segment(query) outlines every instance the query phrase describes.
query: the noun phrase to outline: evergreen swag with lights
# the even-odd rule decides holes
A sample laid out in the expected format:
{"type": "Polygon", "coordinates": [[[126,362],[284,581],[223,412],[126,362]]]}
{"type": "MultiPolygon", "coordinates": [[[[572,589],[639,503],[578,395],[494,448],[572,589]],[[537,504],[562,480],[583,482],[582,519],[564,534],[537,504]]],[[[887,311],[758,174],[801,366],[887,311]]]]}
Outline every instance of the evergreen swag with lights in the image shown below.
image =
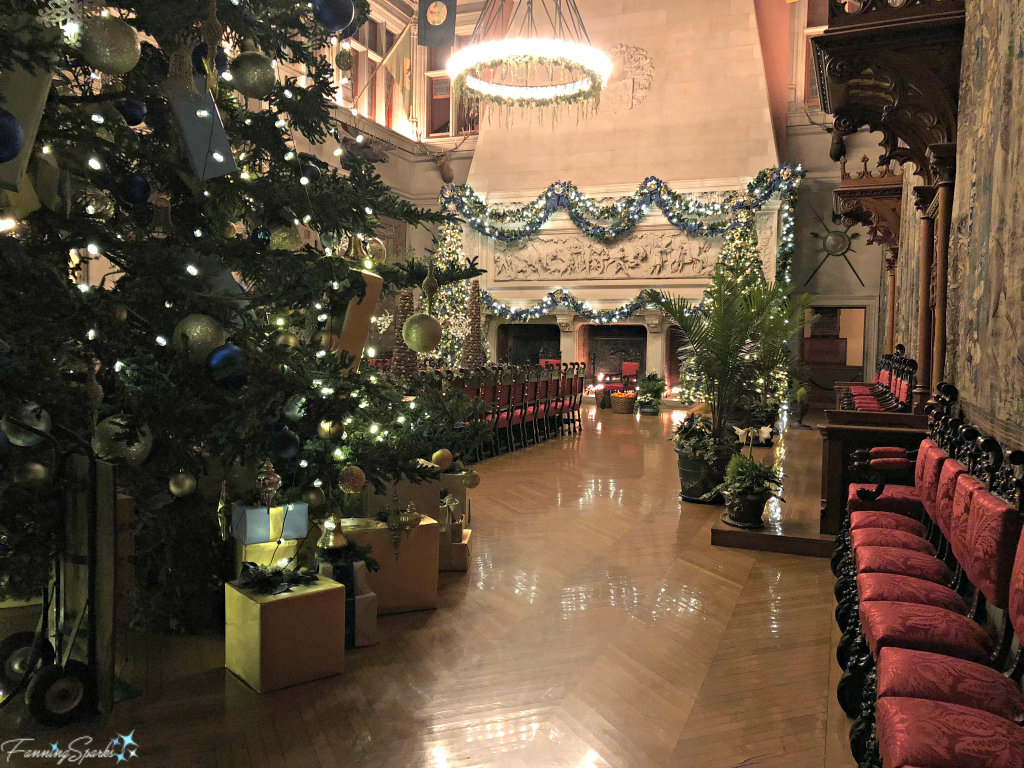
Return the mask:
{"type": "MultiPolygon", "coordinates": [[[[314,22],[309,5],[288,0],[159,0],[106,3],[115,23],[142,35],[141,54],[125,74],[96,76],[95,45],[76,45],[35,21],[48,1],[5,2],[0,29],[0,67],[43,68],[59,60],[35,139],[35,153],[24,184],[38,186],[54,162],[64,176],[55,198],[20,219],[0,242],[0,413],[32,418],[31,403],[44,408],[61,453],[91,439],[119,464],[118,483],[135,501],[136,622],[157,629],[185,631],[216,625],[233,552],[220,535],[217,510],[223,487],[230,502],[254,495],[257,464],[270,456],[282,480],[278,503],[308,495],[316,519],[339,508],[341,471],[353,464],[377,487],[405,475],[418,480],[438,473],[416,463],[441,447],[466,456],[481,437],[473,404],[427,389],[412,403],[402,399],[410,389],[374,371],[352,372],[334,337],[349,304],[366,290],[360,264],[337,248],[356,235],[372,235],[380,214],[411,224],[444,221],[444,215],[419,209],[395,197],[358,153],[345,153],[339,171],[298,150],[298,136],[315,146],[338,137],[330,63],[321,53],[333,33],[314,22]],[[166,95],[168,72],[179,77],[189,80],[194,66],[211,72],[212,93],[241,172],[204,180],[190,170],[183,133],[166,95]],[[236,95],[246,61],[273,73],[271,58],[305,72],[305,78],[271,76],[260,112],[236,95]],[[81,273],[89,260],[92,268],[109,270],[98,289],[85,286],[81,273]],[[216,77],[215,54],[223,43],[233,60],[227,74],[216,77]],[[295,234],[304,224],[315,234],[301,246],[295,234]],[[209,57],[189,55],[204,36],[209,57]]],[[[68,479],[48,443],[31,446],[7,426],[0,437],[0,599],[35,597],[48,580],[51,552],[63,550],[63,520],[68,479]]],[[[422,262],[379,269],[388,291],[417,285],[427,273],[422,262]]],[[[442,285],[481,274],[472,263],[438,271],[442,285]]],[[[122,52],[131,65],[134,32],[122,52]]]]}

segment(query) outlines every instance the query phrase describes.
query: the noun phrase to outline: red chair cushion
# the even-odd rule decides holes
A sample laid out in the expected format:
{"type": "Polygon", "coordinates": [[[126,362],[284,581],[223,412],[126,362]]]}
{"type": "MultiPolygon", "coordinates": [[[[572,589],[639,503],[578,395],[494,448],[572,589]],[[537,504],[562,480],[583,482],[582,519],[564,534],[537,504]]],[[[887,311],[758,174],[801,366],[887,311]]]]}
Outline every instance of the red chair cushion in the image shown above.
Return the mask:
{"type": "Polygon", "coordinates": [[[980,661],[985,659],[991,647],[991,639],[978,624],[966,616],[937,607],[903,602],[869,601],[860,604],[861,627],[872,655],[876,658],[881,648],[893,646],[933,652],[973,661],[980,661]]]}
{"type": "Polygon", "coordinates": [[[917,518],[921,517],[924,509],[916,490],[909,486],[887,485],[880,496],[874,501],[862,500],[857,495],[857,489],[875,490],[875,484],[851,484],[848,493],[848,508],[851,513],[855,511],[866,510],[893,512],[917,518]]]}
{"type": "Polygon", "coordinates": [[[907,458],[908,449],[896,447],[877,447],[869,449],[871,459],[892,458],[907,458]]]}
{"type": "Polygon", "coordinates": [[[893,647],[881,649],[877,663],[877,697],[903,697],[945,702],[979,709],[1015,722],[1024,717],[1024,698],[1014,682],[996,670],[981,664],[927,652],[893,647]]]}
{"type": "Polygon", "coordinates": [[[972,583],[980,589],[994,606],[1005,610],[1009,604],[1009,594],[1016,551],[1022,528],[1020,515],[1013,506],[983,489],[975,493],[972,499],[967,525],[967,540],[964,546],[965,554],[963,559],[958,559],[972,583]]]}
{"type": "Polygon", "coordinates": [[[503,412],[499,417],[497,421],[497,428],[506,428],[509,423],[509,419],[508,414],[503,412]]]}
{"type": "Polygon", "coordinates": [[[877,573],[864,573],[856,577],[858,597],[860,602],[883,601],[887,602],[910,603],[938,607],[964,615],[968,613],[969,607],[958,593],[946,586],[922,579],[895,574],[877,573]]]}
{"type": "Polygon", "coordinates": [[[911,471],[915,469],[915,462],[905,458],[874,458],[869,461],[869,468],[881,471],[911,471]]]}
{"type": "Polygon", "coordinates": [[[979,480],[969,473],[964,473],[957,478],[952,510],[948,531],[944,533],[956,558],[959,563],[966,552],[964,545],[968,538],[968,524],[971,500],[976,492],[985,490],[985,485],[979,480]]]}
{"type": "Polygon", "coordinates": [[[877,701],[876,724],[879,746],[885,768],[1019,768],[1024,765],[1024,729],[1000,717],[978,709],[922,699],[885,697],[877,701]]]}
{"type": "Polygon", "coordinates": [[[911,550],[935,556],[935,549],[928,540],[914,534],[898,530],[878,528],[863,528],[851,532],[852,545],[855,550],[861,547],[892,547],[904,550],[911,550]]]}
{"type": "Polygon", "coordinates": [[[918,521],[906,516],[894,513],[869,510],[862,510],[851,513],[851,531],[863,528],[877,528],[899,530],[914,534],[923,538],[927,536],[927,529],[925,525],[918,521]]]}
{"type": "Polygon", "coordinates": [[[862,385],[858,385],[850,387],[850,392],[855,395],[870,395],[874,391],[870,387],[862,385]]]}
{"type": "Polygon", "coordinates": [[[854,552],[857,574],[868,573],[887,573],[913,577],[948,586],[952,579],[952,574],[948,568],[941,560],[923,553],[886,547],[862,547],[854,552]]]}
{"type": "Polygon", "coordinates": [[[957,461],[950,459],[943,463],[939,475],[934,501],[930,504],[928,498],[924,498],[926,511],[948,538],[951,527],[956,484],[959,477],[966,473],[966,468],[957,461]]]}

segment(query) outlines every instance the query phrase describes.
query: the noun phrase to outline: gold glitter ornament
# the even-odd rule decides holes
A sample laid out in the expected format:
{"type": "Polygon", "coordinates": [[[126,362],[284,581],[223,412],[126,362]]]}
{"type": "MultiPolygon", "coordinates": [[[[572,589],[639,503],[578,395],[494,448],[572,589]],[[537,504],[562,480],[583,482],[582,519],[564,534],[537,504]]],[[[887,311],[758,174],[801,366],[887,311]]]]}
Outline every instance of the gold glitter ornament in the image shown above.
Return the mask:
{"type": "Polygon", "coordinates": [[[343,492],[350,494],[359,493],[364,487],[366,482],[365,473],[357,466],[353,465],[349,465],[342,470],[339,476],[339,484],[343,492]]]}
{"type": "Polygon", "coordinates": [[[437,465],[440,469],[444,470],[450,467],[453,461],[453,457],[450,451],[446,449],[440,449],[432,455],[432,462],[437,465]]]}
{"type": "Polygon", "coordinates": [[[270,59],[265,55],[256,51],[248,51],[241,54],[231,62],[230,69],[232,76],[231,85],[246,98],[262,99],[269,95],[277,84],[276,73],[270,59]]]}
{"type": "Polygon", "coordinates": [[[111,217],[115,211],[115,205],[113,199],[106,193],[98,189],[92,188],[83,192],[78,196],[77,201],[86,214],[100,221],[105,221],[111,217]]]}
{"type": "Polygon", "coordinates": [[[93,16],[85,21],[82,38],[82,54],[86,62],[95,69],[110,75],[122,75],[132,70],[139,61],[141,54],[141,45],[136,31],[126,22],[113,16],[93,16]]]}
{"type": "Polygon", "coordinates": [[[152,450],[152,434],[149,427],[145,425],[138,432],[135,442],[129,445],[126,438],[122,437],[129,419],[124,415],[114,415],[100,422],[94,431],[91,443],[93,449],[99,458],[108,460],[120,458],[132,466],[137,466],[144,462],[152,450]]]}
{"type": "Polygon", "coordinates": [[[310,343],[325,351],[333,353],[337,353],[341,351],[341,340],[339,336],[333,333],[326,331],[319,331],[311,337],[310,343]]]}
{"type": "Polygon", "coordinates": [[[422,354],[428,353],[437,349],[442,339],[442,328],[438,320],[423,312],[412,315],[405,323],[402,329],[402,337],[405,344],[413,351],[422,354]]]}
{"type": "Polygon", "coordinates": [[[178,498],[190,495],[196,490],[197,484],[196,478],[192,473],[182,471],[172,476],[169,481],[169,488],[171,493],[178,498]]]}
{"type": "Polygon", "coordinates": [[[119,322],[123,322],[127,321],[128,317],[128,308],[122,304],[117,304],[114,309],[114,315],[115,319],[119,322]]]}
{"type": "Polygon", "coordinates": [[[181,352],[187,351],[190,360],[195,363],[203,363],[214,349],[226,343],[226,335],[224,330],[214,318],[200,314],[194,314],[186,317],[175,326],[172,336],[172,343],[175,349],[181,352]]]}
{"type": "Polygon", "coordinates": [[[278,346],[284,347],[291,351],[293,351],[298,348],[301,344],[299,337],[295,334],[287,331],[277,334],[274,339],[274,343],[278,346]]]}
{"type": "Polygon", "coordinates": [[[48,478],[49,472],[45,465],[37,462],[28,462],[15,468],[13,475],[13,479],[15,483],[34,486],[42,484],[48,478]]]}
{"type": "Polygon", "coordinates": [[[469,489],[476,489],[481,483],[481,478],[478,472],[474,470],[469,470],[463,479],[464,485],[469,489]]]}
{"type": "Polygon", "coordinates": [[[302,493],[302,500],[307,504],[310,509],[315,509],[325,504],[326,498],[324,491],[320,488],[310,488],[302,493]]]}

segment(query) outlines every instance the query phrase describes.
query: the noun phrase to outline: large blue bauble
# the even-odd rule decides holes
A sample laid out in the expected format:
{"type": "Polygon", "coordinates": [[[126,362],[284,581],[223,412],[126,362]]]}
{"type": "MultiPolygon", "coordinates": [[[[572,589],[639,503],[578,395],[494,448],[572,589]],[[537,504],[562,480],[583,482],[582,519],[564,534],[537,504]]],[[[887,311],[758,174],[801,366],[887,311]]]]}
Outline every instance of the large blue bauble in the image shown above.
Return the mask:
{"type": "Polygon", "coordinates": [[[351,24],[355,16],[355,9],[353,0],[313,0],[313,14],[316,21],[329,30],[336,31],[343,29],[351,24]]]}
{"type": "Polygon", "coordinates": [[[310,183],[315,183],[321,178],[321,169],[315,164],[312,163],[302,164],[300,169],[301,173],[301,176],[307,178],[310,183]]]}
{"type": "Polygon", "coordinates": [[[299,452],[301,448],[301,439],[296,433],[283,426],[272,435],[270,443],[270,449],[274,456],[280,459],[290,459],[295,457],[299,452]]]}
{"type": "Polygon", "coordinates": [[[22,245],[15,239],[11,237],[0,237],[0,275],[16,273],[29,266],[30,262],[30,258],[22,245]]]}
{"type": "Polygon", "coordinates": [[[140,100],[130,99],[117,104],[118,110],[129,126],[137,126],[145,121],[147,113],[146,103],[140,100]]]}
{"type": "Polygon", "coordinates": [[[216,384],[237,390],[246,383],[244,369],[245,353],[239,346],[229,343],[215,348],[209,355],[206,361],[206,368],[211,380],[216,384]]]}
{"type": "Polygon", "coordinates": [[[257,249],[262,250],[268,247],[271,242],[271,232],[265,227],[258,227],[251,232],[250,236],[250,240],[256,245],[257,249]]]}
{"type": "Polygon", "coordinates": [[[229,67],[229,62],[227,54],[223,48],[219,48],[215,56],[215,69],[220,73],[226,72],[229,67]]]}
{"type": "Polygon", "coordinates": [[[0,108],[0,163],[8,162],[18,156],[24,146],[24,134],[21,126],[15,116],[6,109],[0,108]]]}
{"type": "Polygon", "coordinates": [[[151,188],[147,179],[141,173],[132,173],[125,177],[122,184],[122,193],[126,201],[130,204],[140,206],[147,202],[151,192],[151,188]]]}

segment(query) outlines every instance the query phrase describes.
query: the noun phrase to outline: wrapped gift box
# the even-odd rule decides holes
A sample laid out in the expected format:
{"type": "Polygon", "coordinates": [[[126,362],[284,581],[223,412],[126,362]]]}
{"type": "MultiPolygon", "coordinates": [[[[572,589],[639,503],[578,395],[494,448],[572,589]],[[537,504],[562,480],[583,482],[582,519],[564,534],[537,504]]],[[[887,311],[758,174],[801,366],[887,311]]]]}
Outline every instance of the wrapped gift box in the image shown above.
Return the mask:
{"type": "Polygon", "coordinates": [[[472,531],[468,529],[461,529],[461,542],[453,542],[449,536],[441,536],[439,543],[439,571],[445,571],[468,572],[471,560],[471,537],[472,531]]]}
{"type": "Polygon", "coordinates": [[[344,649],[338,647],[337,638],[345,634],[345,587],[325,578],[309,585],[295,587],[289,592],[278,595],[264,595],[241,589],[236,583],[225,584],[225,666],[255,690],[261,693],[340,674],[344,667],[344,649]]]}
{"type": "Polygon", "coordinates": [[[371,546],[373,554],[380,564],[380,570],[366,575],[366,586],[377,595],[378,615],[436,608],[438,604],[439,527],[437,521],[424,515],[419,526],[401,535],[397,560],[390,532],[385,524],[366,518],[342,518],[342,531],[349,540],[364,546],[371,546]]]}
{"type": "Polygon", "coordinates": [[[287,540],[278,545],[276,541],[265,543],[245,545],[240,541],[235,541],[235,570],[236,578],[241,572],[242,562],[253,562],[262,566],[285,565],[297,557],[297,566],[305,568],[310,568],[314,566],[315,553],[311,545],[302,549],[304,539],[297,540],[287,540]]]}
{"type": "Polygon", "coordinates": [[[344,564],[334,565],[328,562],[321,561],[318,565],[320,575],[325,578],[334,580],[346,586],[346,625],[345,648],[362,647],[377,644],[377,609],[378,603],[376,594],[366,586],[367,568],[363,561],[353,562],[351,575],[344,564]]]}
{"type": "Polygon", "coordinates": [[[246,545],[274,542],[281,540],[302,539],[308,534],[308,504],[300,502],[274,507],[249,507],[239,504],[232,505],[232,534],[234,538],[246,545]]]}

